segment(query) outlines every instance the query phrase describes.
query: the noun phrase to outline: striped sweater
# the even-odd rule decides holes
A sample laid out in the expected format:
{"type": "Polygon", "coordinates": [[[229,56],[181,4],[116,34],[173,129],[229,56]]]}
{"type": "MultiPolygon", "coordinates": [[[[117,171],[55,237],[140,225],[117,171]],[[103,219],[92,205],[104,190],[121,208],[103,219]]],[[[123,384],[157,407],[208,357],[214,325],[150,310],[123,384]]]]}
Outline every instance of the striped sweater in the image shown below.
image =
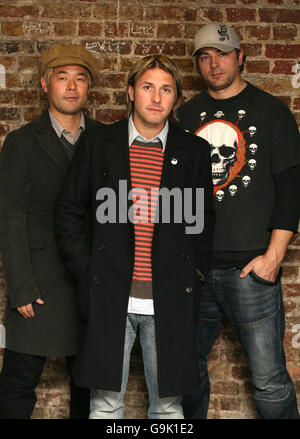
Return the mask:
{"type": "Polygon", "coordinates": [[[157,206],[164,156],[160,142],[146,143],[135,140],[130,148],[130,166],[133,201],[134,231],[135,237],[134,269],[130,296],[143,299],[152,299],[152,263],[151,256],[152,242],[154,227],[154,222],[157,206]]]}

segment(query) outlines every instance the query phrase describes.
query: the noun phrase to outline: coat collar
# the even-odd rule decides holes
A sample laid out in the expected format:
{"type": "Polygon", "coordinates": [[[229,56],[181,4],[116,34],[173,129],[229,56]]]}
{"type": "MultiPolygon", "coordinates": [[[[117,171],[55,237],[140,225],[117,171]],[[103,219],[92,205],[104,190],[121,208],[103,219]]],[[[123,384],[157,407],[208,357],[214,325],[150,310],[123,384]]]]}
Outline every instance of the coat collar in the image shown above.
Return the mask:
{"type": "Polygon", "coordinates": [[[126,180],[129,186],[128,191],[131,187],[130,178],[129,145],[128,144],[128,119],[124,119],[116,123],[108,126],[107,127],[107,134],[103,144],[104,153],[106,157],[109,168],[114,182],[115,188],[118,192],[119,186],[119,180],[126,180]]]}
{"type": "MultiPolygon", "coordinates": [[[[104,151],[114,182],[116,188],[118,191],[119,180],[127,180],[130,189],[130,163],[129,156],[128,133],[128,120],[124,119],[108,127],[107,134],[104,143],[104,151]]],[[[187,146],[184,134],[181,130],[170,122],[169,127],[161,181],[161,187],[174,188],[182,172],[183,172],[187,149],[187,146]]]]}
{"type": "Polygon", "coordinates": [[[66,155],[59,139],[51,124],[49,113],[47,108],[42,114],[40,118],[35,121],[35,137],[41,147],[46,154],[62,171],[66,172],[69,165],[69,161],[66,155]]]}
{"type": "Polygon", "coordinates": [[[162,174],[161,183],[161,187],[165,187],[169,189],[175,188],[184,169],[184,166],[187,155],[187,149],[186,139],[183,132],[181,130],[171,123],[170,122],[170,126],[167,141],[165,154],[162,174]]]}
{"type": "MultiPolygon", "coordinates": [[[[55,131],[52,126],[50,118],[48,109],[46,109],[38,119],[34,122],[35,130],[35,137],[41,147],[46,154],[62,171],[66,172],[69,166],[69,160],[55,131]]],[[[92,120],[85,116],[86,129],[94,125],[92,120]]]]}

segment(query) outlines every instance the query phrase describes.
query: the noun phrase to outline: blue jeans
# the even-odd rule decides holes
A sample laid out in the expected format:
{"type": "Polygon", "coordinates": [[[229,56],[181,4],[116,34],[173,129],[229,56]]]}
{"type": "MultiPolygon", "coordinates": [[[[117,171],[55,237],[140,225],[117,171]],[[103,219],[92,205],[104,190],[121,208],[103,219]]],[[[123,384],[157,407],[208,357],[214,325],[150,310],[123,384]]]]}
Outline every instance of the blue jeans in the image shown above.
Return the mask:
{"type": "Polygon", "coordinates": [[[283,343],[285,328],[285,320],[280,279],[273,283],[260,278],[253,271],[244,279],[240,279],[240,270],[237,268],[213,269],[209,278],[202,287],[200,307],[200,316],[197,327],[197,346],[199,366],[201,378],[201,386],[198,392],[183,397],[184,417],[197,419],[206,418],[209,404],[210,389],[206,358],[220,332],[222,312],[227,317],[247,357],[254,391],[254,399],[259,417],[272,419],[287,418],[299,418],[297,403],[294,387],[287,371],[283,343]]]}
{"type": "Polygon", "coordinates": [[[143,357],[145,375],[149,394],[150,406],[148,412],[148,418],[155,419],[183,419],[183,411],[181,403],[182,398],[180,396],[172,397],[160,398],[158,392],[157,365],[157,360],[155,330],[155,322],[154,317],[150,315],[128,314],[126,325],[126,331],[124,349],[123,366],[121,392],[117,392],[95,389],[91,390],[90,414],[89,419],[122,419],[124,414],[124,397],[128,380],[130,361],[130,355],[136,336],[138,325],[140,325],[140,340],[143,357]]]}

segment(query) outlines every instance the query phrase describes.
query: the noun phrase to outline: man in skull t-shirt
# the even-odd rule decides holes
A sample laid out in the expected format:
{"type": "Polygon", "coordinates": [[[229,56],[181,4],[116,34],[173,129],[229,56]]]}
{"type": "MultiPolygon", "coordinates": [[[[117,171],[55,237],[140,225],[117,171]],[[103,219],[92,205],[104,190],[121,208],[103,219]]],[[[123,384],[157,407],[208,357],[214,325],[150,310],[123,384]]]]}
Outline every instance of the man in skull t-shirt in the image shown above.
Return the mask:
{"type": "Polygon", "coordinates": [[[286,369],[282,342],[284,334],[284,313],[280,280],[280,265],[291,237],[298,227],[300,198],[300,137],[296,122],[286,105],[278,99],[243,80],[241,74],[244,57],[237,34],[225,24],[212,23],[203,27],[196,33],[194,43],[197,66],[208,88],[179,108],[180,127],[208,140],[210,144],[216,215],[216,223],[213,243],[211,275],[203,287],[198,328],[198,346],[199,364],[202,383],[198,393],[184,397],[185,418],[206,418],[209,401],[209,382],[206,363],[206,357],[220,331],[221,314],[225,313],[241,343],[248,359],[252,382],[255,388],[254,397],[259,417],[268,418],[299,418],[293,385],[286,369]]]}
{"type": "Polygon", "coordinates": [[[291,175],[296,175],[296,165],[299,161],[300,150],[298,129],[295,120],[286,105],[278,99],[248,83],[246,87],[237,95],[227,99],[215,99],[204,91],[179,108],[180,126],[207,140],[211,146],[212,171],[217,219],[214,236],[213,259],[219,266],[229,266],[234,263],[242,267],[253,257],[263,253],[268,246],[272,229],[276,228],[297,231],[299,206],[295,202],[295,192],[288,189],[290,180],[296,184],[298,179],[293,179],[291,175]],[[275,197],[279,190],[282,195],[283,205],[276,209],[275,197]]]}

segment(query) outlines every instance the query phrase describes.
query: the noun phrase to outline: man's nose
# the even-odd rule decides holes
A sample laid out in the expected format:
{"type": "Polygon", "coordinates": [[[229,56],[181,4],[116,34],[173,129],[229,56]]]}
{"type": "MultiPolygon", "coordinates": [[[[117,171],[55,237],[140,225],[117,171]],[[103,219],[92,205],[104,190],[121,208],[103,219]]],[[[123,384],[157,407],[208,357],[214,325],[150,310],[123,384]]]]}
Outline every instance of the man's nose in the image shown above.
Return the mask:
{"type": "Polygon", "coordinates": [[[152,101],[155,102],[160,102],[161,98],[160,90],[156,89],[158,90],[153,90],[152,97],[152,101]]]}
{"type": "Polygon", "coordinates": [[[210,60],[211,62],[211,67],[214,68],[219,66],[219,57],[215,56],[217,55],[212,55],[210,60]]]}
{"type": "Polygon", "coordinates": [[[67,86],[68,90],[73,90],[77,88],[77,85],[75,80],[73,79],[69,79],[67,86]]]}

